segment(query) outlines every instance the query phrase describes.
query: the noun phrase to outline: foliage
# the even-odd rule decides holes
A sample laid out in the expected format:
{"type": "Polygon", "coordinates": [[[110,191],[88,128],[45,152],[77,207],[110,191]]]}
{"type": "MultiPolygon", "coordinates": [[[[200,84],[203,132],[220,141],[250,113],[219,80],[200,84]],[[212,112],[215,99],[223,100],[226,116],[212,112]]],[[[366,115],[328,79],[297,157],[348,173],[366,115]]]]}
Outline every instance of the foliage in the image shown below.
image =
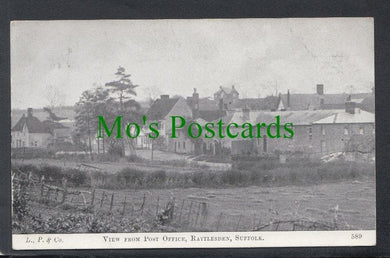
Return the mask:
{"type": "Polygon", "coordinates": [[[90,177],[86,173],[86,172],[75,168],[73,169],[63,169],[62,167],[47,165],[43,164],[42,166],[28,165],[12,165],[13,170],[18,171],[18,170],[22,171],[26,173],[31,172],[40,179],[43,177],[45,178],[45,182],[50,183],[56,185],[62,185],[62,178],[66,178],[70,186],[90,186],[90,177]]]}
{"type": "Polygon", "coordinates": [[[120,66],[115,74],[118,78],[117,80],[110,82],[106,83],[106,87],[110,87],[110,92],[115,96],[116,94],[122,109],[126,104],[131,104],[131,100],[133,96],[136,96],[135,88],[139,86],[138,85],[134,85],[130,79],[131,74],[126,74],[125,72],[125,68],[124,68],[120,66]]]}
{"type": "Polygon", "coordinates": [[[23,148],[19,148],[11,149],[11,158],[14,159],[30,159],[47,158],[51,158],[54,156],[54,152],[52,150],[48,149],[39,148],[33,147],[27,147],[23,148]]]}
{"type": "Polygon", "coordinates": [[[87,142],[88,150],[91,154],[92,150],[91,143],[92,139],[97,134],[98,124],[97,116],[101,115],[102,116],[107,115],[107,110],[106,106],[112,101],[109,98],[109,92],[101,87],[98,88],[87,90],[83,92],[79,100],[76,104],[75,108],[76,114],[75,118],[76,122],[75,124],[76,128],[73,136],[80,145],[85,144],[82,138],[87,138],[87,142]]]}
{"type": "Polygon", "coordinates": [[[13,214],[20,222],[27,215],[29,211],[27,206],[28,198],[29,197],[26,190],[26,183],[20,182],[14,182],[13,187],[13,214]]]}

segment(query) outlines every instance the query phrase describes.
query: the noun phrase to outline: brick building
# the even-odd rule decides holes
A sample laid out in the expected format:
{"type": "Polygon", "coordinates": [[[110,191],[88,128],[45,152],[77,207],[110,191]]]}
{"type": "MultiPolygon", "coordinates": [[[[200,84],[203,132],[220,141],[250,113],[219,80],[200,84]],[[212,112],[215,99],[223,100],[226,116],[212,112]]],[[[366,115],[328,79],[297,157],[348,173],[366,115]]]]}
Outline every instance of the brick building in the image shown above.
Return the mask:
{"type": "MultiPolygon", "coordinates": [[[[234,122],[240,124],[247,122],[252,124],[261,123],[275,123],[275,117],[279,115],[281,120],[281,126],[285,123],[293,123],[294,127],[294,137],[290,139],[286,138],[271,138],[266,135],[265,129],[261,138],[243,139],[239,137],[235,139],[223,139],[223,145],[231,149],[231,155],[238,155],[244,154],[255,155],[261,155],[266,153],[285,152],[297,152],[316,155],[324,155],[330,153],[347,151],[351,145],[351,141],[357,141],[358,145],[364,142],[373,145],[363,149],[368,152],[374,150],[374,141],[375,115],[355,107],[354,102],[346,102],[346,109],[328,110],[310,110],[290,111],[268,112],[255,112],[247,111],[238,112],[231,117],[224,120],[227,122],[234,122]]],[[[274,133],[276,128],[274,126],[271,131],[274,133]]]]}

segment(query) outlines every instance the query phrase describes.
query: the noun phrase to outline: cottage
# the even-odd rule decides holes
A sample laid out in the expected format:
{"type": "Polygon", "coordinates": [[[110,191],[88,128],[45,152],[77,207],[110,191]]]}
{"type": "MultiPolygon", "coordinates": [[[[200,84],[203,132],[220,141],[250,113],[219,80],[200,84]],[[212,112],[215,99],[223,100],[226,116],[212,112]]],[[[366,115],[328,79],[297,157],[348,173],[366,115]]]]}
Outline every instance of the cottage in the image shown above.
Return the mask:
{"type": "Polygon", "coordinates": [[[11,144],[12,148],[30,147],[37,148],[47,148],[49,144],[53,143],[56,139],[56,136],[61,134],[63,138],[64,136],[60,133],[63,133],[63,130],[67,128],[61,124],[50,120],[46,120],[41,122],[37,117],[33,116],[33,109],[28,107],[27,113],[27,117],[24,113],[16,124],[12,127],[11,131],[11,135],[12,139],[11,144]]]}
{"type": "Polygon", "coordinates": [[[172,140],[171,135],[171,126],[172,121],[171,116],[179,116],[183,117],[187,120],[192,118],[192,111],[186,102],[184,98],[169,98],[169,95],[161,95],[159,99],[154,102],[149,109],[146,114],[147,120],[149,123],[154,122],[158,122],[158,128],[160,134],[156,143],[158,148],[165,150],[168,150],[169,145],[173,143],[169,142],[172,140]]]}

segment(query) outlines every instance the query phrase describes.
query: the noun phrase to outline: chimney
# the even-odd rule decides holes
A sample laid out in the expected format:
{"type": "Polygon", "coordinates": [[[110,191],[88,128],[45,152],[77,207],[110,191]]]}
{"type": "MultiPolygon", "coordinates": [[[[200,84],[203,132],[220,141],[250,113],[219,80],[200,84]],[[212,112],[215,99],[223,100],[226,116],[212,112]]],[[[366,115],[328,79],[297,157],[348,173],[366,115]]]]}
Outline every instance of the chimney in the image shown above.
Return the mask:
{"type": "Polygon", "coordinates": [[[287,108],[291,107],[290,106],[290,93],[288,89],[287,94],[287,108]]]}
{"type": "Polygon", "coordinates": [[[355,102],[351,101],[346,101],[345,104],[345,110],[346,112],[351,114],[355,114],[355,102]]]}
{"type": "Polygon", "coordinates": [[[192,97],[193,101],[192,105],[193,103],[193,108],[197,110],[199,109],[199,93],[197,93],[197,89],[195,87],[194,90],[192,97]]]}
{"type": "Polygon", "coordinates": [[[169,95],[160,95],[160,97],[162,100],[165,99],[169,99],[169,95]]]}
{"type": "Polygon", "coordinates": [[[242,110],[243,117],[245,120],[249,120],[250,116],[250,110],[248,106],[246,104],[245,106],[242,110]]]}
{"type": "Polygon", "coordinates": [[[27,111],[27,117],[29,117],[29,118],[33,116],[33,109],[32,108],[28,108],[27,111]]]}
{"type": "Polygon", "coordinates": [[[317,84],[317,94],[319,95],[323,95],[324,93],[324,85],[322,84],[317,84]]]}

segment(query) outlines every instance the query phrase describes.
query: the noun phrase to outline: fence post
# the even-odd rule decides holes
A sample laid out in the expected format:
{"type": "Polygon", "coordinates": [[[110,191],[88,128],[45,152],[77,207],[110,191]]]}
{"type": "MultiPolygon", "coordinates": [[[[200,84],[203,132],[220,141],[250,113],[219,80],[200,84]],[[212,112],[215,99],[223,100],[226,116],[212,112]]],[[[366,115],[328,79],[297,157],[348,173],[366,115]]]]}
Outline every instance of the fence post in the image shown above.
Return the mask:
{"type": "Polygon", "coordinates": [[[156,212],[156,217],[158,215],[159,205],[159,197],[158,195],[157,201],[156,212]]]}
{"type": "Polygon", "coordinates": [[[50,193],[51,189],[49,185],[47,188],[46,197],[47,201],[50,201],[50,193]]]}
{"type": "Polygon", "coordinates": [[[102,208],[105,197],[105,191],[103,191],[102,194],[102,196],[100,204],[100,208],[102,208]]]}
{"type": "Polygon", "coordinates": [[[110,213],[112,211],[114,199],[114,193],[112,193],[110,207],[110,213]]]}
{"type": "Polygon", "coordinates": [[[91,199],[91,204],[90,204],[93,208],[95,197],[95,188],[93,188],[91,199]]]}
{"type": "Polygon", "coordinates": [[[144,206],[146,198],[146,193],[144,193],[143,200],[141,207],[141,217],[143,214],[144,206]]]}
{"type": "Polygon", "coordinates": [[[123,205],[122,216],[124,216],[126,207],[126,196],[127,198],[126,194],[124,200],[123,205]]]}
{"type": "Polygon", "coordinates": [[[197,225],[200,212],[201,205],[200,201],[199,203],[197,213],[196,215],[195,226],[197,225]]]}
{"type": "Polygon", "coordinates": [[[43,195],[44,189],[44,185],[45,184],[41,183],[41,187],[40,198],[42,202],[43,200],[43,195]]]}
{"type": "Polygon", "coordinates": [[[175,198],[174,196],[173,200],[171,214],[171,219],[173,219],[175,212],[174,214],[175,208],[175,198]]]}
{"type": "Polygon", "coordinates": [[[55,198],[55,202],[59,201],[58,200],[58,194],[59,190],[60,189],[56,188],[55,198]]]}
{"type": "Polygon", "coordinates": [[[182,213],[185,201],[185,199],[183,199],[180,211],[179,220],[181,225],[181,223],[182,213]]]}
{"type": "Polygon", "coordinates": [[[67,194],[67,179],[64,177],[62,181],[63,189],[64,187],[63,192],[63,196],[61,197],[63,197],[61,202],[62,204],[65,203],[66,198],[67,194]]]}
{"type": "Polygon", "coordinates": [[[202,219],[201,226],[203,227],[207,222],[208,211],[207,208],[207,204],[206,202],[202,202],[202,211],[201,209],[202,219]]]}

